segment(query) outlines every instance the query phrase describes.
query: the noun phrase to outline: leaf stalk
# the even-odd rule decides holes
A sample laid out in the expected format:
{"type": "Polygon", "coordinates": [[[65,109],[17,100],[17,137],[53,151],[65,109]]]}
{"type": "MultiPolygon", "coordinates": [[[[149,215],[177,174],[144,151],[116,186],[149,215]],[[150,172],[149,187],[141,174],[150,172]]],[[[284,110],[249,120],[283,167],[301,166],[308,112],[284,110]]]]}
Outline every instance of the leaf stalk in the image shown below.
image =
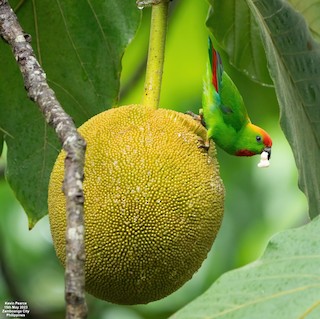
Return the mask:
{"type": "Polygon", "coordinates": [[[165,0],[160,3],[152,6],[151,22],[149,43],[148,60],[147,65],[145,82],[144,89],[143,104],[156,109],[159,107],[163,69],[164,63],[165,46],[166,38],[168,14],[168,9],[169,5],[168,0],[165,0]]]}

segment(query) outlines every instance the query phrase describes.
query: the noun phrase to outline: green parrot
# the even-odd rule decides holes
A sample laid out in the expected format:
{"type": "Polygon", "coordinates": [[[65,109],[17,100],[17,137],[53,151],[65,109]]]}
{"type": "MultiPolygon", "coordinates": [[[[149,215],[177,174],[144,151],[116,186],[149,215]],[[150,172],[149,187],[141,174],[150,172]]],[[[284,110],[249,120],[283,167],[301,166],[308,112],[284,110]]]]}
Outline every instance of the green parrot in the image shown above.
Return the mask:
{"type": "Polygon", "coordinates": [[[205,148],[209,146],[209,139],[212,139],[217,145],[230,154],[238,156],[252,156],[258,154],[263,154],[265,158],[270,159],[271,153],[272,140],[266,131],[256,125],[252,124],[248,116],[244,102],[237,88],[231,79],[223,69],[222,61],[220,56],[213,46],[209,37],[209,47],[208,51],[209,55],[206,74],[204,81],[202,104],[202,110],[200,110],[200,119],[207,129],[207,135],[208,139],[204,144],[205,148]]]}

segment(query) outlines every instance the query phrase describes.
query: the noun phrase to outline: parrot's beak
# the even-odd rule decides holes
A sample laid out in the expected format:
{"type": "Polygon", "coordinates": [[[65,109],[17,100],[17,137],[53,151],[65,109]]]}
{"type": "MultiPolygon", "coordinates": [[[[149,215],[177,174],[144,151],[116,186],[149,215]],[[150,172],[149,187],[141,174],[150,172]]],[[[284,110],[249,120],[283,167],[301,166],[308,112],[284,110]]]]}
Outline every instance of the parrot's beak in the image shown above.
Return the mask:
{"type": "Polygon", "coordinates": [[[271,155],[271,147],[265,147],[263,151],[268,153],[268,161],[270,159],[271,155]]]}

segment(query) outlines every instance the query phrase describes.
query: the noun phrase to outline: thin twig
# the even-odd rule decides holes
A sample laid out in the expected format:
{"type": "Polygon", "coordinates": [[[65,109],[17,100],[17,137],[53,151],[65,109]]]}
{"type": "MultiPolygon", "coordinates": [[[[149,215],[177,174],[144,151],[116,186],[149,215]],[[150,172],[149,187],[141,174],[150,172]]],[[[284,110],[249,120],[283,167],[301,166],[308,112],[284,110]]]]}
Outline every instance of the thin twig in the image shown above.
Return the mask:
{"type": "MultiPolygon", "coordinates": [[[[145,73],[148,59],[148,49],[146,46],[145,52],[142,53],[141,56],[140,62],[133,73],[123,85],[120,89],[120,99],[124,99],[130,92],[139,81],[145,73]]],[[[174,0],[169,7],[168,19],[168,23],[170,26],[170,20],[173,19],[174,15],[177,11],[178,5],[180,5],[180,0],[174,0]]]]}
{"type": "Polygon", "coordinates": [[[149,43],[148,60],[147,65],[143,100],[143,104],[157,109],[159,105],[161,88],[163,69],[165,48],[167,25],[169,0],[159,0],[159,3],[152,6],[151,22],[149,43]]]}
{"type": "Polygon", "coordinates": [[[46,120],[55,130],[59,138],[66,153],[65,168],[65,175],[63,188],[66,196],[67,218],[66,245],[66,252],[65,293],[67,307],[66,314],[66,318],[81,319],[87,317],[87,309],[84,288],[85,283],[84,266],[85,257],[84,242],[84,231],[83,208],[84,199],[82,187],[84,158],[85,150],[85,141],[78,133],[74,124],[70,116],[66,114],[57,100],[53,91],[48,85],[46,81],[46,76],[35,56],[34,52],[30,44],[31,37],[23,31],[15,14],[6,0],[0,0],[0,35],[12,48],[14,56],[18,64],[24,80],[24,84],[30,99],[37,103],[46,120]]]}

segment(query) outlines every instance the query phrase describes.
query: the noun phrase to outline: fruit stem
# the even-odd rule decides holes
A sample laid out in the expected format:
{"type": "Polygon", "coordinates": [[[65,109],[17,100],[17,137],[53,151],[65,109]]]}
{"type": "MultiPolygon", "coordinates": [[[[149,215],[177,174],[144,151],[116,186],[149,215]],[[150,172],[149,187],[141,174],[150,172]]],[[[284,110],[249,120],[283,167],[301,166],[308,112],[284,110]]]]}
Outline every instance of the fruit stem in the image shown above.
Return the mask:
{"type": "Polygon", "coordinates": [[[168,7],[169,5],[168,0],[164,0],[158,4],[152,6],[151,24],[150,31],[149,45],[148,58],[145,82],[144,89],[143,104],[154,108],[158,108],[160,99],[161,86],[163,69],[165,48],[166,33],[167,29],[168,11],[168,7]]]}

